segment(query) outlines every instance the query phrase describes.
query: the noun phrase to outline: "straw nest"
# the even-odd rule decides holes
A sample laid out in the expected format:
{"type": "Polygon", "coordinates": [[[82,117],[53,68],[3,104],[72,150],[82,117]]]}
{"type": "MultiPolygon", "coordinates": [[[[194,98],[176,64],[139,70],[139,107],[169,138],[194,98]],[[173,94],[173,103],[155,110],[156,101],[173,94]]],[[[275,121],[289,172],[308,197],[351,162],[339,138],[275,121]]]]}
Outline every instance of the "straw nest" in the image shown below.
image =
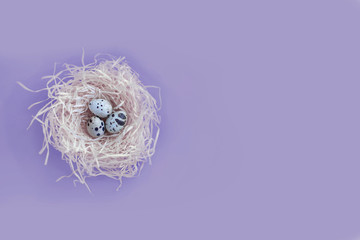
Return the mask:
{"type": "Polygon", "coordinates": [[[43,101],[32,104],[29,109],[38,104],[45,104],[33,117],[29,128],[35,120],[41,124],[44,136],[43,145],[40,154],[46,152],[45,165],[49,159],[49,147],[52,146],[62,153],[62,157],[69,165],[72,172],[68,177],[75,176],[75,180],[84,184],[89,188],[86,182],[86,178],[103,175],[120,181],[120,188],[123,177],[134,177],[139,173],[145,162],[151,163],[151,158],[155,152],[155,147],[159,134],[159,127],[160,119],[157,113],[159,108],[154,97],[146,90],[152,86],[144,86],[139,80],[139,75],[133,71],[123,58],[115,58],[111,57],[101,58],[97,56],[92,64],[78,66],[65,64],[65,69],[50,76],[43,77],[48,80],[45,88],[37,91],[32,90],[19,83],[23,87],[31,92],[47,91],[49,97],[43,101]],[[107,133],[103,136],[95,139],[89,136],[86,128],[87,120],[93,115],[90,111],[88,105],[90,101],[97,98],[106,99],[112,104],[114,111],[124,109],[129,116],[126,125],[119,134],[111,134],[107,133]]]}

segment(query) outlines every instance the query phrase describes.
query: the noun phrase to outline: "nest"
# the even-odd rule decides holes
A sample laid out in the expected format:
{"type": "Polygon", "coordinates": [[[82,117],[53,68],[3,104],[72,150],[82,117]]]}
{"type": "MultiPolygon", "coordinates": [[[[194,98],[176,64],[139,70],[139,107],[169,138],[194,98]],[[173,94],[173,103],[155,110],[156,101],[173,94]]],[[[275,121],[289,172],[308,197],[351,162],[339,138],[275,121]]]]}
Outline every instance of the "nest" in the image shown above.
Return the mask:
{"type": "Polygon", "coordinates": [[[155,86],[144,86],[139,80],[138,74],[132,70],[123,58],[115,58],[111,57],[101,58],[97,56],[94,63],[88,65],[78,66],[65,64],[65,69],[50,76],[43,77],[47,80],[46,88],[36,91],[31,90],[19,83],[24,88],[32,92],[47,91],[49,97],[43,101],[32,104],[29,108],[41,103],[45,104],[32,119],[29,128],[35,120],[41,124],[44,136],[43,145],[40,154],[46,152],[45,165],[49,159],[49,147],[52,146],[62,153],[62,157],[70,166],[72,173],[65,177],[76,176],[77,180],[89,187],[86,182],[86,178],[103,175],[120,181],[120,188],[123,177],[134,177],[139,173],[146,162],[151,163],[151,158],[155,152],[155,148],[159,133],[159,127],[160,119],[157,113],[159,108],[155,99],[146,89],[155,86]],[[113,112],[123,108],[128,114],[127,124],[119,134],[113,134],[107,133],[99,138],[90,138],[86,128],[87,120],[93,115],[90,111],[88,105],[90,101],[97,98],[106,99],[113,105],[113,112]]]}

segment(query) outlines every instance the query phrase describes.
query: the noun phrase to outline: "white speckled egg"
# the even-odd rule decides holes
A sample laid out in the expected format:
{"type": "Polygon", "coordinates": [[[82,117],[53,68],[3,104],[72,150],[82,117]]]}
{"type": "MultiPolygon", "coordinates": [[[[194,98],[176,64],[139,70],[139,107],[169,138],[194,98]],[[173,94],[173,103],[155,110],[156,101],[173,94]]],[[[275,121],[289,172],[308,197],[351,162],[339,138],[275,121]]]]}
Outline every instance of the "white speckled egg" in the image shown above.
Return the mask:
{"type": "Polygon", "coordinates": [[[107,119],[106,122],[106,130],[111,133],[118,133],[125,125],[127,121],[127,115],[125,111],[124,110],[120,110],[111,114],[107,119]]]}
{"type": "Polygon", "coordinates": [[[94,99],[89,103],[89,107],[90,111],[100,118],[104,118],[110,115],[112,111],[112,107],[109,101],[108,101],[104,99],[94,99]]]}
{"type": "Polygon", "coordinates": [[[94,116],[90,118],[87,123],[87,130],[90,136],[95,137],[100,137],[100,136],[104,135],[105,131],[104,121],[103,121],[99,118],[95,116],[94,116]]]}

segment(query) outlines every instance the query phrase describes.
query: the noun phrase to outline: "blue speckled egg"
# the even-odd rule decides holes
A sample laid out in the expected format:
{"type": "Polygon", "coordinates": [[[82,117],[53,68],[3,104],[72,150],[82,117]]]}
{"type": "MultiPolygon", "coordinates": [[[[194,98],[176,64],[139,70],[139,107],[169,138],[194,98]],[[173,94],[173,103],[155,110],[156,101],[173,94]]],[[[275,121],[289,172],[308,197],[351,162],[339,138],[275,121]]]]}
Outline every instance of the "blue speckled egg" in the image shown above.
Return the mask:
{"type": "Polygon", "coordinates": [[[127,121],[127,115],[125,111],[124,110],[120,110],[111,114],[107,119],[106,122],[106,130],[110,133],[117,133],[121,131],[124,127],[127,121]]]}

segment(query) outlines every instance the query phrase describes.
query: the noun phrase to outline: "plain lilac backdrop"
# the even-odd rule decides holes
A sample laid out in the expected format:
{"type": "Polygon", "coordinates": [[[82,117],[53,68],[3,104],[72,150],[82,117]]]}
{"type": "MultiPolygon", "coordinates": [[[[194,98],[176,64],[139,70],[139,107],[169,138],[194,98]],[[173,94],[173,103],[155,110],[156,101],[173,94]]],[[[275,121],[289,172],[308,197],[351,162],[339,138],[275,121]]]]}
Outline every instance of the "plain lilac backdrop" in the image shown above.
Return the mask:
{"type": "Polygon", "coordinates": [[[353,240],[360,236],[360,93],[360,2],[355,0],[316,0],[158,1],[19,1],[1,0],[0,5],[0,162],[0,239],[196,239],[353,240]],[[120,192],[116,192],[117,182],[102,177],[88,180],[94,194],[89,194],[83,185],[74,186],[70,178],[56,183],[58,177],[69,173],[69,169],[57,151],[51,151],[49,166],[43,166],[44,156],[37,155],[42,143],[41,128],[36,124],[26,132],[27,126],[36,109],[27,112],[27,106],[47,96],[25,92],[15,82],[20,81],[31,88],[38,89],[45,85],[42,76],[52,73],[54,62],[79,64],[83,46],[86,52],[85,60],[88,64],[98,52],[127,57],[129,64],[139,73],[144,84],[161,86],[163,100],[161,134],[152,166],[146,166],[140,177],[125,180],[120,192]]]}

